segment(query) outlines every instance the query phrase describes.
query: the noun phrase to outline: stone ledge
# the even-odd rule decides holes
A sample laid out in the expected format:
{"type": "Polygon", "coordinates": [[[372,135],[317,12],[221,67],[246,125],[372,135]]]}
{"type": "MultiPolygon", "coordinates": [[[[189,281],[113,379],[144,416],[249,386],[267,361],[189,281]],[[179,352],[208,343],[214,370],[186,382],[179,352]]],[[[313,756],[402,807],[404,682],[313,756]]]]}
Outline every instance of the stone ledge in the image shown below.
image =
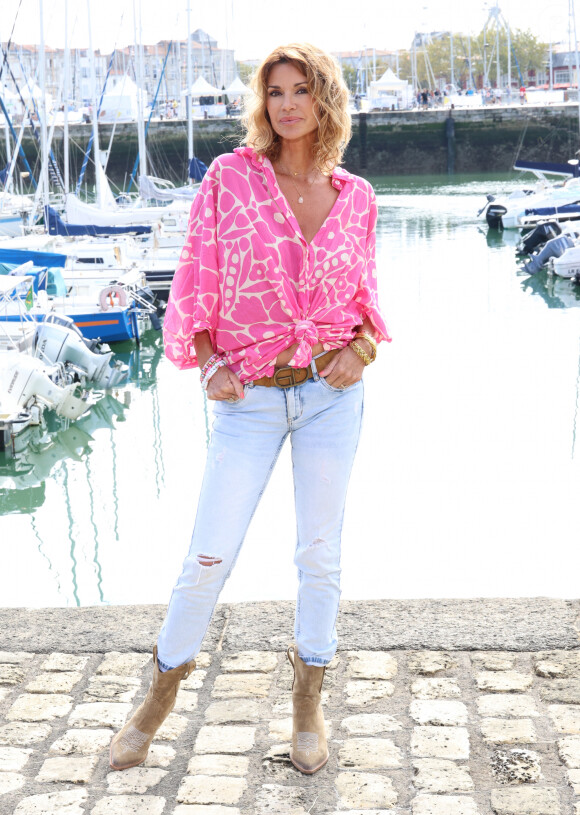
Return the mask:
{"type": "MultiPolygon", "coordinates": [[[[548,598],[465,599],[346,601],[341,604],[338,625],[341,650],[367,649],[372,650],[474,650],[533,651],[580,648],[580,639],[577,623],[580,612],[580,600],[564,600],[548,598]]],[[[44,609],[0,608],[0,650],[45,653],[60,651],[71,653],[102,653],[110,651],[149,652],[166,614],[164,605],[146,606],[102,606],[79,608],[52,608],[44,609]]],[[[284,650],[292,639],[294,607],[290,602],[219,604],[204,642],[204,650],[215,650],[219,643],[223,651],[260,650],[284,650]]]]}

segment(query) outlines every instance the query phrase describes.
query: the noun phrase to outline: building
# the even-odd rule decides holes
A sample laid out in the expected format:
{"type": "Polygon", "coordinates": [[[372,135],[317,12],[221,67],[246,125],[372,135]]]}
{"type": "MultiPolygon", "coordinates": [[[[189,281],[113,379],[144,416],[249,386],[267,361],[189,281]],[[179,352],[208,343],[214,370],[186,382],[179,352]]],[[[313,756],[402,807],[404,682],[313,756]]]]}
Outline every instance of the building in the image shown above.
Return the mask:
{"type": "MultiPolygon", "coordinates": [[[[562,87],[576,86],[578,82],[578,76],[576,62],[576,51],[570,51],[568,47],[561,45],[555,45],[552,50],[551,62],[552,76],[552,86],[562,87]]],[[[546,75],[545,82],[549,84],[550,80],[549,72],[550,70],[550,61],[548,56],[546,63],[546,75]]]]}
{"type": "MultiPolygon", "coordinates": [[[[146,91],[148,100],[152,101],[157,91],[160,103],[173,99],[179,100],[182,92],[187,87],[187,39],[179,41],[161,41],[153,45],[143,45],[143,87],[146,91]]],[[[193,82],[201,74],[215,87],[227,87],[236,77],[236,65],[233,50],[219,48],[216,40],[200,28],[191,34],[193,82]]],[[[16,91],[15,84],[21,91],[27,86],[39,85],[39,45],[11,44],[2,80],[10,91],[16,91]]],[[[135,81],[139,74],[137,50],[134,45],[118,49],[112,54],[104,54],[95,50],[95,68],[97,97],[102,93],[108,70],[110,76],[122,76],[127,73],[135,81]]],[[[70,103],[77,108],[90,105],[92,100],[90,59],[88,49],[70,49],[70,103]]],[[[64,49],[57,49],[45,46],[45,78],[46,90],[59,108],[63,103],[64,49]]],[[[8,44],[2,43],[4,53],[8,44]]]]}

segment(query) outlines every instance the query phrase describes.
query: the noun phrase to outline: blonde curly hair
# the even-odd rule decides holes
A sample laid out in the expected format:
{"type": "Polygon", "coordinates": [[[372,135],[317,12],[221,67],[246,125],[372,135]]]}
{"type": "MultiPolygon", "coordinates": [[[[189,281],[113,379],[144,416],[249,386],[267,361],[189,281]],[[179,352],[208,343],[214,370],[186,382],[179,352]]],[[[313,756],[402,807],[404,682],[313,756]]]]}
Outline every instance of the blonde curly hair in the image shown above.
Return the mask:
{"type": "Polygon", "coordinates": [[[250,85],[253,93],[246,98],[242,120],[246,133],[241,142],[251,147],[259,154],[266,155],[272,162],[278,158],[281,146],[279,137],[272,127],[266,107],[268,95],[267,87],[270,71],[276,64],[290,63],[307,77],[307,89],[317,105],[317,116],[319,124],[314,145],[314,158],[316,166],[324,173],[330,173],[334,167],[340,163],[351,136],[351,119],[348,110],[349,93],[343,79],[340,67],[335,58],[309,43],[295,43],[277,48],[265,58],[252,77],[250,85]]]}

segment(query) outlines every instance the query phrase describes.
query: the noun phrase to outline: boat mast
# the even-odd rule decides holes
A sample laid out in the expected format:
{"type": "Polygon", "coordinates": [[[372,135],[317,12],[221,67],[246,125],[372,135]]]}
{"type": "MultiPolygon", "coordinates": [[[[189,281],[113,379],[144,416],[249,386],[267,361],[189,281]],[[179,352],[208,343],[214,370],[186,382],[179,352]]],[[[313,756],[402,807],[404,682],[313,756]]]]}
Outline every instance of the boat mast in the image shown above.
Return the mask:
{"type": "Polygon", "coordinates": [[[450,79],[451,85],[455,86],[454,67],[454,47],[453,32],[451,29],[450,34],[450,69],[451,77],[450,79]]]}
{"type": "Polygon", "coordinates": [[[128,190],[130,191],[135,173],[138,165],[140,175],[147,175],[147,168],[144,123],[143,96],[144,92],[143,87],[143,79],[144,73],[142,59],[142,53],[139,45],[141,34],[141,8],[139,0],[139,37],[137,22],[136,0],[133,0],[134,46],[134,58],[137,89],[137,123],[138,145],[138,154],[128,190]]]}
{"type": "Polygon", "coordinates": [[[48,161],[47,122],[46,100],[45,77],[45,51],[43,17],[43,0],[39,0],[40,45],[40,59],[39,74],[41,89],[40,107],[41,127],[41,174],[43,190],[43,196],[44,206],[49,206],[49,184],[48,161]]]}
{"type": "Polygon", "coordinates": [[[96,81],[95,58],[92,43],[91,8],[90,7],[91,0],[87,0],[88,37],[89,41],[90,77],[91,81],[92,125],[96,188],[97,205],[101,207],[102,197],[101,173],[100,160],[100,153],[98,137],[98,115],[96,95],[96,81]]]}
{"type": "Polygon", "coordinates": [[[65,27],[64,70],[64,129],[63,133],[64,143],[64,178],[65,196],[69,191],[69,138],[68,115],[70,87],[70,52],[68,40],[68,0],[65,0],[65,19],[64,23],[65,27]]]}
{"type": "Polygon", "coordinates": [[[471,40],[471,31],[468,36],[468,50],[469,68],[468,89],[475,89],[474,86],[472,70],[472,63],[471,40]]]}
{"type": "Polygon", "coordinates": [[[499,91],[501,87],[500,51],[500,38],[499,15],[500,12],[499,7],[497,0],[496,1],[495,11],[496,31],[496,86],[499,91]]]}
{"type": "Polygon", "coordinates": [[[192,108],[193,102],[192,92],[191,91],[193,82],[192,71],[192,54],[191,31],[191,5],[188,1],[187,12],[187,91],[186,100],[188,100],[188,161],[194,157],[193,132],[193,112],[192,108]]]}
{"type": "Polygon", "coordinates": [[[572,14],[573,26],[575,49],[576,84],[577,88],[577,95],[579,119],[579,136],[580,134],[580,86],[579,77],[580,73],[579,68],[579,57],[577,36],[576,27],[575,7],[574,0],[570,0],[570,6],[572,14]]]}
{"type": "Polygon", "coordinates": [[[508,99],[511,98],[511,80],[512,76],[511,61],[511,32],[509,22],[506,22],[507,36],[508,62],[508,81],[507,85],[508,89],[508,99]]]}
{"type": "Polygon", "coordinates": [[[143,51],[142,32],[142,11],[141,0],[138,0],[139,16],[138,56],[138,131],[139,153],[140,158],[139,169],[141,175],[147,175],[147,162],[144,123],[144,98],[145,90],[144,67],[143,51]]]}

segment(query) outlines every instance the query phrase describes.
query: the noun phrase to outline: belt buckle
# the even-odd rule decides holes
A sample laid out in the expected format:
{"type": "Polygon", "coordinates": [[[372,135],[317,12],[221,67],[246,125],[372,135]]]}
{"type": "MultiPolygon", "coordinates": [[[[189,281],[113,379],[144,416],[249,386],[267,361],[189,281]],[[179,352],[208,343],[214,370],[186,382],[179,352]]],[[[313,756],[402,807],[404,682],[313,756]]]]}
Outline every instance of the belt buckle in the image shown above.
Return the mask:
{"type": "Polygon", "coordinates": [[[308,378],[306,369],[296,369],[289,366],[276,369],[273,377],[275,385],[282,389],[293,387],[304,382],[308,378]],[[307,375],[298,379],[296,375],[299,372],[307,375]]]}

